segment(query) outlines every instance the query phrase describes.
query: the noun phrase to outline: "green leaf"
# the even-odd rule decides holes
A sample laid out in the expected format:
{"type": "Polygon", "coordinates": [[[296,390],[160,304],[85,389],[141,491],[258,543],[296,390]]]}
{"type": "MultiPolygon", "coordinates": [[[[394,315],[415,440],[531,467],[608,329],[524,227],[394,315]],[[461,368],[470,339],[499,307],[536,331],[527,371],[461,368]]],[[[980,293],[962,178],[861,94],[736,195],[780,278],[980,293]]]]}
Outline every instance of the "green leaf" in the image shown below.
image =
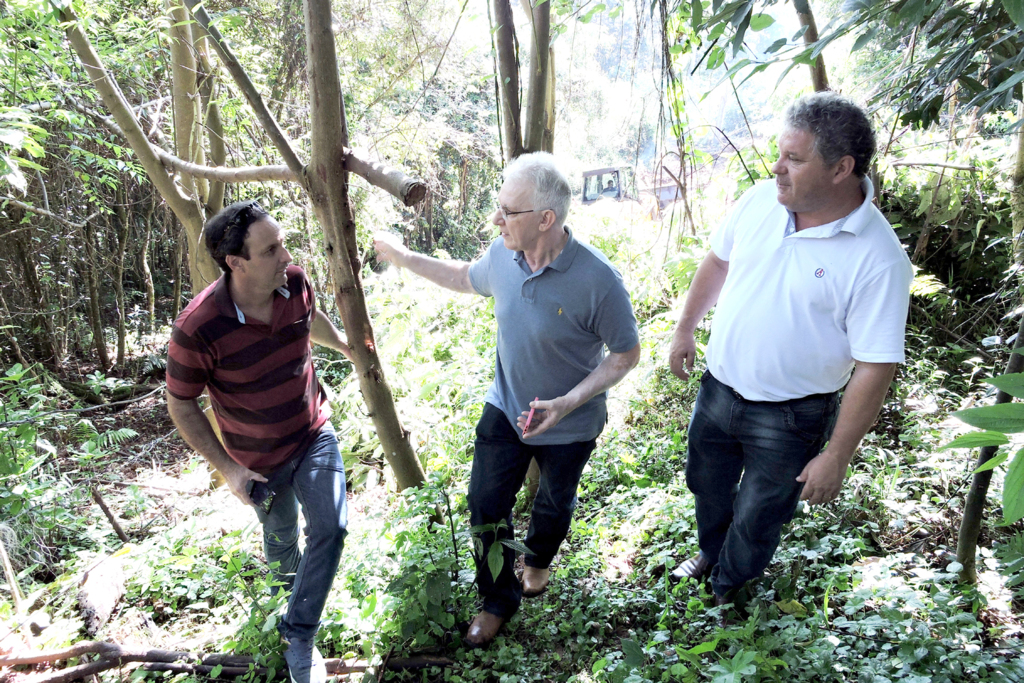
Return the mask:
{"type": "Polygon", "coordinates": [[[646,656],[640,645],[633,640],[629,639],[622,639],[621,645],[624,656],[624,663],[627,669],[632,669],[642,667],[646,660],[646,656]]]}
{"type": "Polygon", "coordinates": [[[499,543],[493,543],[488,552],[487,559],[488,567],[492,575],[492,579],[496,581],[503,567],[504,562],[503,551],[503,546],[499,543]]]}
{"type": "Polygon", "coordinates": [[[749,30],[756,32],[763,30],[775,23],[775,21],[773,17],[765,13],[758,13],[751,16],[749,30]]]}
{"type": "Polygon", "coordinates": [[[1022,81],[1024,81],[1024,71],[1021,71],[1010,78],[1004,81],[992,91],[993,95],[1003,92],[1015,86],[1022,81]]]}
{"type": "Polygon", "coordinates": [[[701,0],[691,0],[691,25],[694,31],[697,32],[700,25],[701,25],[703,17],[703,5],[701,0]]]}
{"type": "Polygon", "coordinates": [[[714,651],[717,647],[719,640],[715,639],[710,641],[705,641],[687,650],[688,653],[694,655],[699,655],[714,651]]]}
{"type": "Polygon", "coordinates": [[[1024,398],[1024,373],[1016,373],[1012,374],[1006,374],[997,376],[984,380],[985,382],[995,386],[1004,392],[1018,398],[1024,398]]]}
{"type": "Polygon", "coordinates": [[[1003,433],[995,431],[983,431],[981,432],[973,432],[959,436],[951,442],[940,447],[939,450],[945,450],[963,448],[977,448],[989,446],[997,446],[1009,443],[1008,439],[1003,433]]]}
{"type": "Polygon", "coordinates": [[[992,470],[1008,458],[1008,452],[1004,451],[1001,451],[987,461],[976,469],[972,474],[977,474],[981,472],[992,470]]]}
{"type": "Polygon", "coordinates": [[[223,665],[216,665],[210,672],[208,675],[209,678],[215,678],[219,677],[223,669],[223,665]]]}
{"type": "Polygon", "coordinates": [[[1024,404],[1016,403],[1007,403],[997,405],[977,407],[953,412],[953,415],[967,424],[980,429],[1010,433],[1024,432],[1024,404]]]}
{"type": "Polygon", "coordinates": [[[502,538],[499,542],[503,545],[519,553],[526,555],[536,554],[521,542],[514,539],[502,538]]]}
{"type": "Polygon", "coordinates": [[[1001,0],[1003,6],[1009,16],[1020,28],[1024,28],[1024,0],[1001,0]]]}
{"type": "Polygon", "coordinates": [[[1004,480],[1003,497],[1003,503],[1004,523],[1010,524],[1024,518],[1024,448],[1017,452],[1004,480]]]}
{"type": "Polygon", "coordinates": [[[783,47],[788,44],[788,39],[784,38],[780,38],[774,42],[765,50],[766,54],[773,54],[783,47]]]}
{"type": "Polygon", "coordinates": [[[855,42],[851,51],[851,52],[855,52],[866,46],[877,34],[879,30],[879,26],[875,26],[870,29],[858,37],[855,42]]]}

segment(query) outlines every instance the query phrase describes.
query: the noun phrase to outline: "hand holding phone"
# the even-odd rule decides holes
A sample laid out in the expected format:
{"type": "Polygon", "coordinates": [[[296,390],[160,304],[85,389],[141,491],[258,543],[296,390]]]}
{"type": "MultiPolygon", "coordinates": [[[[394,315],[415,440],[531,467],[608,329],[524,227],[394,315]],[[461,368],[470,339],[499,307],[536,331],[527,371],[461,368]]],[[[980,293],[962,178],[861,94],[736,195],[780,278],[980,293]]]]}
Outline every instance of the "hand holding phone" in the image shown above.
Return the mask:
{"type": "Polygon", "coordinates": [[[246,485],[246,492],[253,504],[268,515],[273,505],[275,494],[266,483],[255,479],[250,479],[246,485]]]}

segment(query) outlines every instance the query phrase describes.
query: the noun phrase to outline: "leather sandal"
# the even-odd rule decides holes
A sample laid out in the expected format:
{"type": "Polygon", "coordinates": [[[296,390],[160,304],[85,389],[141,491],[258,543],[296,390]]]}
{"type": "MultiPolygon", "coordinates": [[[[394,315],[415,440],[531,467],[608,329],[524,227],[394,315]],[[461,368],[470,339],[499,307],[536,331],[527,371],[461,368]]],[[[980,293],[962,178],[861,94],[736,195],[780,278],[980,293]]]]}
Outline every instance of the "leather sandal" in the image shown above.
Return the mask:
{"type": "Polygon", "coordinates": [[[677,581],[687,578],[694,579],[700,581],[705,579],[710,576],[713,566],[711,562],[707,560],[701,552],[696,555],[689,558],[682,563],[672,572],[671,577],[677,581]]]}
{"type": "Polygon", "coordinates": [[[523,571],[522,582],[523,589],[522,598],[534,598],[539,596],[546,592],[550,578],[550,570],[537,568],[526,566],[523,571]]]}

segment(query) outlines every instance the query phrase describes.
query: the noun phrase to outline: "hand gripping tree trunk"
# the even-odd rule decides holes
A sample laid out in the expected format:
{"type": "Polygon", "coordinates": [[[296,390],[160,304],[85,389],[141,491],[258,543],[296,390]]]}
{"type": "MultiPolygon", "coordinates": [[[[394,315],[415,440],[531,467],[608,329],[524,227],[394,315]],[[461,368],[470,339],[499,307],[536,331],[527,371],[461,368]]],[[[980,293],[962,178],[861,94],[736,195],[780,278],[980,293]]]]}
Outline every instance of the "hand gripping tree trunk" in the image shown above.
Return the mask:
{"type": "Polygon", "coordinates": [[[418,485],[425,480],[425,473],[410,443],[409,434],[400,423],[377,351],[359,277],[361,262],[356,241],[356,228],[349,199],[348,173],[344,170],[348,132],[339,77],[329,0],[304,0],[312,132],[311,156],[305,179],[313,208],[321,224],[336,290],[336,298],[359,377],[360,387],[385,454],[394,471],[399,489],[418,485]]]}

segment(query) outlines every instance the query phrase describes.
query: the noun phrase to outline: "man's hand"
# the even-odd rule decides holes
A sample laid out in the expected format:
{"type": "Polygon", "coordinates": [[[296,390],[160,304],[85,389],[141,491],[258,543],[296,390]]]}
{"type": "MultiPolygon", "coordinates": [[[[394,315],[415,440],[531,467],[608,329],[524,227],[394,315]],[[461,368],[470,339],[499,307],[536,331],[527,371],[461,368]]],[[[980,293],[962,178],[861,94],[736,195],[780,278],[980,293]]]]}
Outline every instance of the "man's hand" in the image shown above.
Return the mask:
{"type": "Polygon", "coordinates": [[[689,374],[693,369],[696,356],[696,345],[694,331],[684,331],[677,327],[674,332],[669,351],[669,359],[670,371],[679,378],[685,381],[689,378],[689,374]]]}
{"type": "MultiPolygon", "coordinates": [[[[528,430],[523,438],[527,439],[540,434],[554,427],[568,412],[564,403],[564,396],[550,400],[537,400],[530,403],[530,407],[534,409],[534,415],[528,430]]],[[[518,428],[521,434],[525,426],[529,415],[529,411],[523,411],[517,422],[518,428]]]]}
{"type": "Polygon", "coordinates": [[[246,490],[249,481],[254,480],[266,483],[268,480],[263,476],[240,465],[236,466],[221,472],[229,488],[234,495],[246,505],[251,506],[255,506],[246,490]]]}
{"type": "Polygon", "coordinates": [[[838,497],[848,466],[839,458],[831,454],[827,448],[807,464],[796,480],[805,483],[800,500],[807,500],[810,505],[817,505],[833,501],[838,497]]]}
{"type": "Polygon", "coordinates": [[[407,250],[397,235],[388,232],[380,231],[375,234],[373,245],[379,260],[387,261],[399,267],[403,267],[402,258],[407,250]]]}

